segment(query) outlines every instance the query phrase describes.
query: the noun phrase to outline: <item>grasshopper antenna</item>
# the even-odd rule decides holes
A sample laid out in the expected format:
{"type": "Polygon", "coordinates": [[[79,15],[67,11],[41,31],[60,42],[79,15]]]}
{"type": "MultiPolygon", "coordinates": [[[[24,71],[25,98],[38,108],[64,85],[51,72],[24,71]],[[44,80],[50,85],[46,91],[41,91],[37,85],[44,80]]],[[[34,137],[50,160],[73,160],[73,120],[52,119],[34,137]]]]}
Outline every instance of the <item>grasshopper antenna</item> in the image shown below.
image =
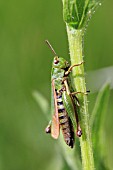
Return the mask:
{"type": "Polygon", "coordinates": [[[51,44],[50,44],[48,40],[45,40],[46,43],[54,54],[57,55],[51,44]]]}

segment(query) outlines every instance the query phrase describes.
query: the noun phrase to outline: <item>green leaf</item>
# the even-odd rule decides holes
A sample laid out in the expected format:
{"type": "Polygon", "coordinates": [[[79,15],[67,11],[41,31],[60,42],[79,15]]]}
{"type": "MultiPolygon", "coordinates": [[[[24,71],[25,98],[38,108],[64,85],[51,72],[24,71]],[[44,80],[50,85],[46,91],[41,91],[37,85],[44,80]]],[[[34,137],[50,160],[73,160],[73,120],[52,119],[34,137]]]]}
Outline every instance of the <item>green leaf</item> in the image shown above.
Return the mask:
{"type": "Polygon", "coordinates": [[[38,104],[44,114],[45,114],[47,118],[48,120],[48,114],[47,116],[49,108],[49,103],[45,97],[38,91],[33,91],[32,94],[34,98],[38,104]]]}
{"type": "Polygon", "coordinates": [[[80,158],[79,151],[77,150],[79,146],[77,145],[80,144],[76,142],[77,141],[79,140],[77,138],[75,142],[75,148],[72,149],[70,148],[66,145],[65,145],[64,141],[63,136],[64,135],[60,134],[60,142],[59,140],[60,144],[59,147],[60,145],[60,150],[63,157],[67,165],[68,169],[73,170],[81,170],[82,168],[81,160],[80,158]]]}
{"type": "Polygon", "coordinates": [[[64,20],[68,26],[69,26],[75,29],[81,29],[81,28],[86,26],[87,24],[87,23],[91,17],[96,7],[99,6],[100,2],[100,0],[63,0],[63,16],[64,20]]]}
{"type": "Polygon", "coordinates": [[[105,138],[104,129],[104,121],[107,116],[106,114],[107,114],[106,110],[107,108],[109,97],[110,89],[109,84],[106,84],[101,90],[98,95],[97,98],[92,114],[90,120],[92,132],[93,144],[94,150],[95,162],[96,168],[100,170],[103,169],[101,170],[105,170],[107,169],[105,165],[105,145],[104,140],[105,142],[104,136],[105,138]]]}

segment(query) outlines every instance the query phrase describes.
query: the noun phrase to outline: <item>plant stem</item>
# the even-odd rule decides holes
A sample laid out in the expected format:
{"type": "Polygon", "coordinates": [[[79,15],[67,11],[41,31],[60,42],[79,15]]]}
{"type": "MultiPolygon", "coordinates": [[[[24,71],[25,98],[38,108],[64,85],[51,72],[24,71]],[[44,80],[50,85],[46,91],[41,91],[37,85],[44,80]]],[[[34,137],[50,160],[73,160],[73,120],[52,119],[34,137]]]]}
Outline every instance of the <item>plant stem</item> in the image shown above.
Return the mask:
{"type": "MultiPolygon", "coordinates": [[[[80,102],[80,106],[78,110],[79,117],[80,123],[82,130],[82,137],[80,138],[81,154],[82,160],[83,170],[94,170],[94,162],[93,155],[91,138],[91,134],[89,124],[88,104],[87,100],[87,96],[82,94],[78,94],[79,102],[80,102]]],[[[70,54],[71,62],[72,65],[80,63],[83,61],[83,46],[84,30],[76,30],[67,26],[67,33],[68,37],[70,54]]],[[[83,64],[77,67],[74,67],[72,72],[74,85],[76,91],[81,92],[86,92],[86,86],[84,72],[84,68],[83,64]]]]}

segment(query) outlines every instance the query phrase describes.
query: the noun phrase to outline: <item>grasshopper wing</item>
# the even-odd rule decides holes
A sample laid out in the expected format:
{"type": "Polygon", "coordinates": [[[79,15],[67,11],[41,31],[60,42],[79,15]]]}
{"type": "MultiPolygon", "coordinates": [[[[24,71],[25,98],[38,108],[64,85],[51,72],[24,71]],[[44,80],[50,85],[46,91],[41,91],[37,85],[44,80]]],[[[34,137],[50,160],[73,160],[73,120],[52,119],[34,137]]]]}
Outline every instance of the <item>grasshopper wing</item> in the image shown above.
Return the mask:
{"type": "Polygon", "coordinates": [[[54,103],[54,114],[52,118],[51,131],[51,136],[55,139],[57,139],[59,135],[60,127],[59,123],[58,110],[57,106],[57,102],[56,98],[57,100],[56,96],[57,98],[56,94],[54,81],[55,81],[53,78],[52,83],[52,91],[54,103]]]}

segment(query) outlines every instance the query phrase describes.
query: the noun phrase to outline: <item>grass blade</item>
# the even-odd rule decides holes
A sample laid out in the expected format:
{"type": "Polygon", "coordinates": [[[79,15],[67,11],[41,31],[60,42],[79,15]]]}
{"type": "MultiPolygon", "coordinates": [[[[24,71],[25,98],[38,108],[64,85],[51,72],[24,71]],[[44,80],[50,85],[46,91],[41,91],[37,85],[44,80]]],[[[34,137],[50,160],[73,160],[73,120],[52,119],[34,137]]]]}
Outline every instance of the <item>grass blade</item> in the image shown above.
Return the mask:
{"type": "Polygon", "coordinates": [[[106,84],[101,90],[98,95],[97,98],[93,111],[91,117],[90,121],[91,123],[92,134],[94,150],[95,164],[97,169],[101,170],[105,170],[107,169],[105,165],[105,145],[104,141],[105,141],[104,137],[105,137],[104,131],[103,127],[104,129],[104,121],[107,116],[106,114],[108,113],[106,111],[107,107],[109,98],[110,88],[109,84],[106,84]]]}
{"type": "MultiPolygon", "coordinates": [[[[45,114],[46,117],[48,117],[47,113],[48,114],[48,111],[49,111],[49,103],[46,98],[39,91],[34,91],[32,92],[32,95],[35,100],[38,104],[43,113],[45,114]]],[[[48,118],[47,118],[48,119],[48,118]]]]}

